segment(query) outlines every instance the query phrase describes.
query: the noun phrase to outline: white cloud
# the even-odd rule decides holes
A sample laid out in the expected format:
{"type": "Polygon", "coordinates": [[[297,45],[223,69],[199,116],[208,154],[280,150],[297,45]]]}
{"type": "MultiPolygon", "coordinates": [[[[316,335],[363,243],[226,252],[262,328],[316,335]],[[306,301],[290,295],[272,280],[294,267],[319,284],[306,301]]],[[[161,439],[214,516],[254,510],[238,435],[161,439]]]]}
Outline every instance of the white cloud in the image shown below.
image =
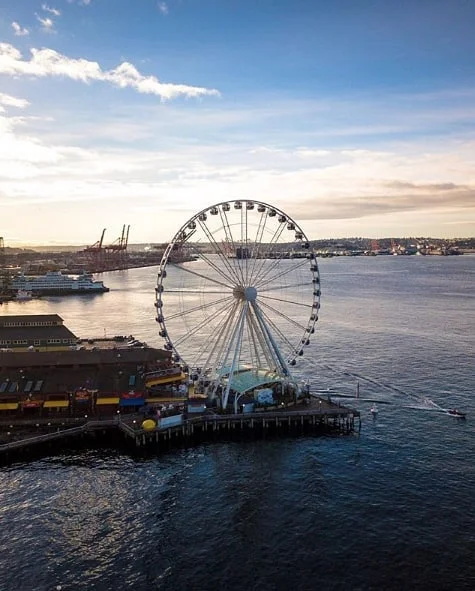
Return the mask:
{"type": "MultiPolygon", "coordinates": [[[[300,122],[320,128],[315,104],[304,113],[301,104],[268,102],[247,107],[212,101],[198,108],[195,103],[149,104],[135,111],[122,102],[92,113],[86,105],[75,105],[73,115],[65,105],[51,104],[48,111],[34,112],[38,117],[0,117],[0,196],[3,222],[38,241],[52,239],[46,233],[47,223],[36,223],[62,213],[61,231],[73,242],[96,240],[86,233],[101,231],[94,224],[78,225],[75,219],[109,219],[108,224],[129,222],[137,233],[137,241],[165,241],[193,213],[210,204],[228,199],[251,198],[276,204],[299,222],[311,238],[351,235],[380,236],[402,235],[465,236],[475,233],[475,139],[464,134],[455,135],[402,138],[398,135],[373,145],[365,136],[364,143],[350,135],[338,144],[302,133],[300,122]],[[29,233],[17,224],[26,206],[35,212],[29,233]],[[280,129],[278,122],[290,119],[297,130],[280,129]],[[54,122],[44,119],[54,113],[54,122]],[[262,125],[264,111],[269,119],[262,125]],[[37,234],[45,227],[44,237],[37,234]]],[[[105,74],[96,63],[76,64],[74,79],[87,82],[105,74]]],[[[59,55],[57,63],[48,59],[41,61],[42,67],[74,66],[59,55]]],[[[34,59],[25,63],[10,47],[13,62],[38,66],[34,59]]],[[[2,104],[13,106],[17,99],[6,94],[2,104]]],[[[328,134],[341,121],[328,121],[328,134]]],[[[445,106],[440,108],[440,118],[452,108],[445,106]]],[[[402,115],[391,109],[392,117],[402,115]]],[[[0,60],[0,69],[7,66],[0,60]]]]}
{"type": "Polygon", "coordinates": [[[50,7],[46,4],[42,4],[42,9],[47,12],[54,15],[55,16],[59,16],[61,15],[61,11],[55,8],[51,7],[50,7]]]}
{"type": "Polygon", "coordinates": [[[35,13],[35,16],[42,26],[42,29],[46,32],[52,32],[54,29],[54,22],[49,17],[43,18],[39,15],[35,13]]]}
{"type": "Polygon", "coordinates": [[[158,1],[158,7],[161,13],[165,15],[167,15],[169,11],[168,5],[164,1],[160,1],[159,3],[158,1]]]}
{"type": "Polygon", "coordinates": [[[21,27],[18,23],[14,21],[11,25],[14,30],[14,34],[17,36],[25,36],[29,35],[29,30],[26,28],[21,27]]]}
{"type": "Polygon", "coordinates": [[[173,99],[182,96],[195,98],[207,95],[219,96],[218,90],[181,84],[163,83],[154,76],[143,76],[132,63],[124,62],[114,69],[110,70],[102,70],[98,63],[81,58],[77,59],[69,58],[51,49],[31,49],[32,58],[28,61],[23,59],[20,52],[10,44],[0,42],[0,73],[41,77],[52,76],[61,76],[87,83],[94,81],[105,81],[121,88],[133,88],[140,93],[157,95],[163,100],[173,99]]]}
{"type": "Polygon", "coordinates": [[[29,104],[28,100],[17,98],[0,92],[0,112],[5,112],[4,106],[10,106],[18,108],[26,108],[29,104]]]}

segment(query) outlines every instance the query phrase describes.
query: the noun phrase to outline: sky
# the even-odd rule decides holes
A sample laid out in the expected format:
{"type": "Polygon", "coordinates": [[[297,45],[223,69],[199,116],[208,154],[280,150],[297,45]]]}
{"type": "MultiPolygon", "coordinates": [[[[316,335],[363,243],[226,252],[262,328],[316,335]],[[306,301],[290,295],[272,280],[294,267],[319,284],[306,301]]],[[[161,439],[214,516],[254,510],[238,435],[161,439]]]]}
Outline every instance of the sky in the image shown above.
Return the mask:
{"type": "Polygon", "coordinates": [[[105,243],[118,239],[124,224],[130,225],[130,243],[167,242],[197,211],[226,200],[251,199],[275,205],[297,221],[310,239],[364,236],[374,238],[397,236],[474,237],[475,229],[475,0],[47,0],[0,0],[0,234],[8,247],[29,244],[94,244],[106,227],[105,243]]]}

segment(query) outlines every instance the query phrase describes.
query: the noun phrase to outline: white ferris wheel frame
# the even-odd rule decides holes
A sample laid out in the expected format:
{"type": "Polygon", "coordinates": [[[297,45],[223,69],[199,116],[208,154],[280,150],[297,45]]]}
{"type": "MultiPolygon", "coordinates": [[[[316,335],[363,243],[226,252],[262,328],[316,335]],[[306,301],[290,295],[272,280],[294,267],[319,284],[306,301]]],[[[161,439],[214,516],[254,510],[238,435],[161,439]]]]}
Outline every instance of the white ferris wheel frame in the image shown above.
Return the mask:
{"type": "MultiPolygon", "coordinates": [[[[229,289],[229,317],[222,324],[209,353],[208,359],[211,365],[212,394],[216,395],[219,385],[225,382],[222,404],[226,407],[234,375],[239,368],[239,358],[243,340],[244,326],[248,327],[257,352],[259,347],[266,363],[265,369],[274,371],[280,380],[294,381],[289,366],[294,366],[298,357],[303,355],[304,346],[310,345],[310,335],[314,333],[320,310],[320,276],[316,256],[305,233],[293,219],[277,207],[255,200],[240,199],[221,202],[202,209],[183,224],[166,247],[159,266],[155,294],[156,320],[160,327],[160,334],[165,340],[164,348],[172,352],[174,360],[190,368],[192,364],[181,353],[169,334],[164,310],[167,291],[166,287],[167,267],[173,266],[185,270],[183,266],[171,260],[173,252],[190,244],[198,228],[202,230],[215,254],[219,255],[224,270],[199,251],[199,253],[215,271],[220,279],[213,278],[212,283],[229,289]],[[309,281],[312,285],[312,301],[304,304],[309,307],[309,317],[304,327],[290,318],[288,320],[303,329],[300,337],[286,357],[282,354],[276,341],[277,329],[259,302],[259,288],[255,282],[257,278],[256,262],[262,251],[262,240],[267,218],[277,218],[278,226],[270,243],[264,243],[269,254],[277,254],[278,240],[285,230],[295,233],[293,239],[306,255],[300,259],[309,262],[309,281]],[[241,250],[241,258],[237,257],[237,267],[230,264],[223,245],[217,242],[206,223],[209,216],[220,216],[227,243],[235,253],[245,245],[246,251],[241,250]],[[232,209],[241,210],[241,226],[239,239],[233,236],[227,213],[232,209]],[[253,242],[248,235],[248,214],[255,209],[262,216],[253,242]],[[232,359],[231,365],[219,365],[219,360],[232,359]],[[253,271],[249,270],[249,260],[255,262],[253,271]]],[[[259,279],[262,285],[286,274],[269,275],[274,267],[270,266],[259,279]]],[[[187,273],[211,280],[188,267],[187,273]]],[[[282,256],[275,256],[275,260],[282,261],[282,256]]]]}

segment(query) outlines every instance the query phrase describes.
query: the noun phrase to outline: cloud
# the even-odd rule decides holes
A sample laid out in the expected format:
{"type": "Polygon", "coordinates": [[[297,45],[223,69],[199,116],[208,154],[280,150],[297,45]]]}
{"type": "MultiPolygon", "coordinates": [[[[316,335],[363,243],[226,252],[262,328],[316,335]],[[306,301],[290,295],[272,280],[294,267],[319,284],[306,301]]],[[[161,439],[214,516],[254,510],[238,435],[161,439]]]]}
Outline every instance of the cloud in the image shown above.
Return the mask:
{"type": "Polygon", "coordinates": [[[445,192],[456,191],[462,189],[466,189],[468,186],[459,186],[453,183],[420,184],[398,181],[390,181],[384,184],[390,188],[403,190],[406,189],[413,190],[419,192],[445,192]]]}
{"type": "Polygon", "coordinates": [[[0,113],[5,111],[4,106],[10,106],[18,108],[23,108],[27,107],[30,103],[24,99],[20,99],[0,92],[0,113]]]}
{"type": "Polygon", "coordinates": [[[42,4],[42,9],[47,12],[54,15],[55,16],[59,16],[61,15],[61,11],[55,8],[51,7],[50,7],[46,4],[42,4]]]}
{"type": "Polygon", "coordinates": [[[160,1],[157,6],[162,14],[167,15],[169,11],[168,5],[164,1],[160,1]]]}
{"type": "Polygon", "coordinates": [[[42,29],[46,32],[53,32],[54,30],[54,22],[49,17],[43,18],[39,15],[35,13],[35,16],[42,26],[42,29]]]}
{"type": "Polygon", "coordinates": [[[452,183],[428,185],[418,185],[396,181],[382,184],[400,189],[401,193],[371,194],[357,196],[349,195],[345,197],[317,197],[294,202],[292,206],[292,212],[300,219],[312,220],[319,219],[323,220],[360,219],[370,216],[385,215],[389,214],[444,210],[474,209],[475,197],[475,186],[456,185],[452,183]]]}
{"type": "Polygon", "coordinates": [[[20,52],[10,44],[0,42],[0,74],[20,75],[40,77],[55,76],[60,76],[87,83],[94,81],[104,81],[121,88],[132,88],[143,94],[150,94],[158,96],[163,100],[173,99],[182,96],[195,98],[208,95],[217,97],[220,93],[216,90],[181,84],[163,83],[154,76],[143,76],[132,63],[124,62],[112,70],[102,70],[98,63],[81,58],[77,59],[69,58],[51,49],[31,49],[32,58],[28,61],[23,59],[20,52]]]}
{"type": "MultiPolygon", "coordinates": [[[[133,96],[124,102],[122,95],[117,103],[98,104],[91,112],[88,101],[36,104],[34,116],[0,117],[0,179],[3,222],[28,235],[18,223],[26,206],[31,206],[37,227],[40,214],[47,220],[58,211],[64,212],[64,230],[73,240],[85,241],[85,227],[71,221],[82,211],[99,219],[115,215],[122,225],[124,219],[139,231],[144,240],[165,240],[195,211],[226,199],[250,198],[273,203],[297,220],[311,238],[327,236],[473,235],[475,214],[474,137],[469,128],[449,130],[443,137],[429,132],[426,137],[393,137],[382,142],[358,141],[352,135],[335,144],[306,134],[307,127],[319,130],[324,119],[329,133],[342,123],[339,111],[334,115],[325,110],[324,102],[281,101],[250,102],[208,101],[204,104],[177,101],[162,105],[150,100],[139,109],[131,108],[133,96]],[[292,126],[281,128],[287,120],[292,126]],[[152,214],[167,211],[167,215],[152,214]]],[[[84,60],[78,64],[56,53],[56,61],[49,57],[23,59],[11,46],[8,66],[16,76],[30,75],[27,68],[52,68],[44,76],[60,75],[85,82],[98,80],[116,70],[104,72],[98,64],[84,60]],[[74,69],[74,74],[58,72],[59,67],[74,69]]],[[[440,118],[453,107],[440,107],[440,118]]],[[[0,50],[0,70],[7,67],[0,50]]],[[[376,109],[368,109],[368,126],[376,109]]],[[[40,239],[32,224],[30,234],[40,239]]],[[[393,119],[399,114],[390,108],[393,119]]],[[[94,93],[87,93],[93,103],[94,93]]]]}
{"type": "Polygon", "coordinates": [[[26,28],[22,28],[18,23],[14,21],[11,25],[14,30],[14,34],[17,36],[25,36],[29,35],[29,30],[26,28]]]}

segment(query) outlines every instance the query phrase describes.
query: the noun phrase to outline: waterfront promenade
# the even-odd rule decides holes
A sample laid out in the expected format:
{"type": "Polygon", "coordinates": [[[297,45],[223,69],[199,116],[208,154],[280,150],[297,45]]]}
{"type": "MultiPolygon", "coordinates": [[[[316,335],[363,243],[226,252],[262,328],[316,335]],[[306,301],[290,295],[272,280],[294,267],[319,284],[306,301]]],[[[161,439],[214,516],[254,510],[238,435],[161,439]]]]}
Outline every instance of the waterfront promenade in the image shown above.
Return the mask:
{"type": "Polygon", "coordinates": [[[123,445],[131,450],[151,450],[161,452],[176,446],[188,446],[205,440],[261,438],[269,436],[290,436],[328,434],[349,434],[360,431],[360,413],[356,410],[341,406],[320,398],[314,398],[309,405],[301,405],[258,412],[239,414],[220,414],[210,411],[194,416],[183,414],[177,416],[177,424],[170,426],[161,426],[159,421],[155,429],[142,428],[143,415],[133,414],[123,416],[119,415],[101,419],[85,418],[31,421],[19,420],[3,421],[0,425],[1,438],[0,451],[0,461],[5,462],[13,461],[19,457],[24,459],[31,455],[57,453],[64,446],[70,446],[77,442],[92,447],[98,443],[109,445],[123,445]]]}

